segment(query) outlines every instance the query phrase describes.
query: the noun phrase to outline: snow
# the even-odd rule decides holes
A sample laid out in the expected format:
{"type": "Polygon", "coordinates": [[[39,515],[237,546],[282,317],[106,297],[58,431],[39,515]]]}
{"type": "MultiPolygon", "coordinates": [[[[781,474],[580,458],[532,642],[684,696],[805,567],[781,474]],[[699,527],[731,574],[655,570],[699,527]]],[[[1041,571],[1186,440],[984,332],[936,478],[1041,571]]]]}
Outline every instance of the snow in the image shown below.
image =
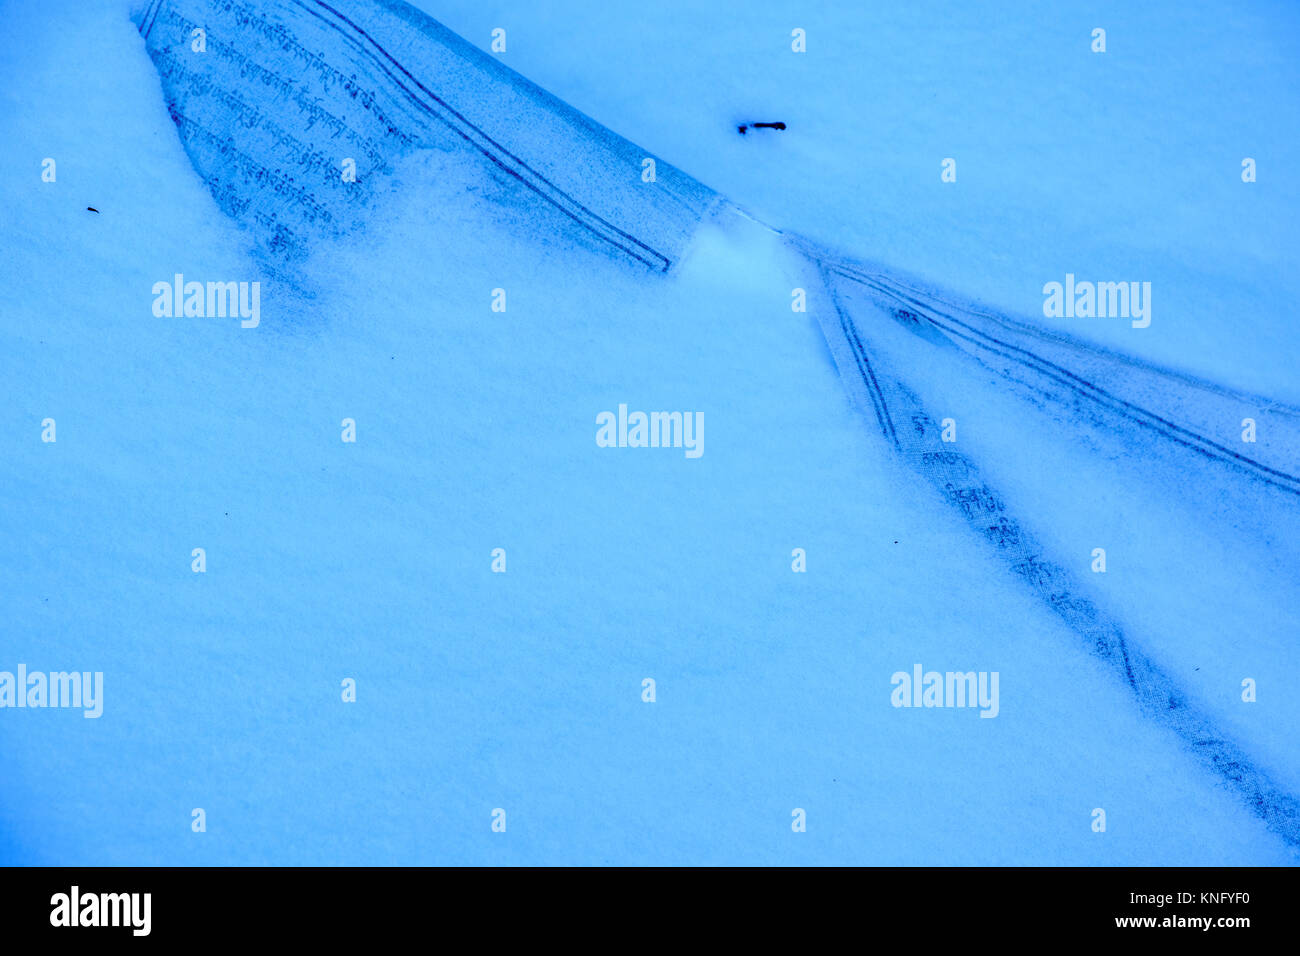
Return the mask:
{"type": "Polygon", "coordinates": [[[1152,280],[1157,314],[1151,328],[1135,335],[1124,323],[1073,323],[1068,332],[1147,358],[1295,402],[1299,399],[1288,314],[1300,292],[1293,213],[1300,188],[1283,166],[1300,136],[1299,65],[1300,13],[1286,2],[1202,3],[1186,6],[1094,2],[954,4],[932,0],[870,8],[850,4],[720,3],[703,10],[690,0],[664,0],[632,21],[617,4],[580,0],[541,5],[423,0],[419,5],[459,34],[487,49],[494,26],[508,29],[506,63],[555,95],[685,170],[769,222],[1028,316],[1041,316],[1042,285],[1065,277],[1152,280]],[[736,122],[785,120],[789,134],[736,136],[736,122]],[[1249,155],[1260,163],[1259,182],[1242,184],[1240,161],[1249,155]],[[790,31],[797,26],[807,31],[807,54],[790,53],[790,31]],[[957,183],[940,184],[940,162],[957,159],[957,183]],[[1107,29],[1107,53],[1091,53],[1091,31],[1107,29]]]}
{"type": "MultiPolygon", "coordinates": [[[[362,233],[317,242],[305,263],[268,261],[252,232],[219,212],[167,115],[157,72],[121,2],[5,5],[2,201],[11,292],[1,327],[0,538],[8,544],[0,600],[0,668],[104,671],[104,717],[40,708],[0,711],[0,861],[27,864],[637,863],[1294,864],[1296,852],[1202,766],[889,448],[848,399],[815,313],[827,304],[806,261],[764,225],[728,212],[701,223],[668,277],[605,254],[457,149],[417,150],[398,159],[362,233]],[[175,275],[262,280],[262,323],[152,316],[150,287],[175,275]],[[704,411],[706,451],[597,448],[595,416],[618,407],[704,411]],[[924,668],[1000,672],[1000,714],[890,706],[890,675],[924,668]],[[792,288],[811,289],[808,315],[790,311],[792,288]],[[39,181],[44,156],[58,159],[57,183],[39,181]],[[791,809],[807,809],[808,832],[791,833],[791,809]],[[58,420],[58,442],[39,441],[43,418],[58,420]],[[791,573],[791,549],[806,549],[808,573],[791,573]],[[193,547],[207,549],[207,573],[190,572],[193,547]],[[340,701],[342,678],[357,679],[357,703],[340,701]],[[491,572],[492,549],[507,549],[508,573],[491,572]],[[190,831],[194,807],[207,811],[207,833],[190,831]],[[340,420],[351,417],[359,439],[340,442],[340,420]],[[507,289],[507,312],[490,310],[494,288],[507,289]],[[490,830],[496,807],[508,811],[507,833],[490,830]]],[[[1041,284],[1065,275],[1153,281],[1153,325],[1071,319],[1068,334],[1231,387],[1294,403],[1295,186],[1281,172],[1294,144],[1296,14],[1284,5],[1007,8],[923,6],[863,16],[858,5],[827,5],[811,16],[782,3],[662,4],[636,12],[570,0],[543,5],[417,4],[484,50],[498,25],[509,31],[505,64],[762,220],[1043,325],[1041,284]],[[783,119],[787,132],[736,136],[736,122],[783,119]],[[1089,53],[1089,30],[1107,27],[1108,53],[1089,53]],[[940,184],[939,160],[958,158],[958,183],[940,184]],[[808,29],[808,54],[788,51],[792,27],[808,29]],[[1239,181],[1245,155],[1260,160],[1260,182],[1239,181]]],[[[988,370],[936,354],[885,321],[872,325],[883,360],[959,422],[959,445],[1058,556],[1069,556],[1108,611],[1276,781],[1296,792],[1296,505],[1228,470],[1031,405],[988,370]],[[1108,574],[1087,574],[1090,551],[1107,547],[1108,574]],[[1259,680],[1259,702],[1240,702],[1241,678],[1259,680]]]]}

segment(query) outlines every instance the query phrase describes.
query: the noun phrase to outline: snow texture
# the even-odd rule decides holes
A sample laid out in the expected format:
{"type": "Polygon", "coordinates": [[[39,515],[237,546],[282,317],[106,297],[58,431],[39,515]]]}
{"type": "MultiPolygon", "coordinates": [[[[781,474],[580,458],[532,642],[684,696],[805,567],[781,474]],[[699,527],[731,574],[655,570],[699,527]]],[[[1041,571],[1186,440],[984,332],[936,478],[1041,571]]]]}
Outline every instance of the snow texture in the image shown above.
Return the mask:
{"type": "Polygon", "coordinates": [[[1297,14],[1288,6],[909,6],[864,17],[858,4],[723,3],[483,5],[380,0],[155,0],[142,4],[53,2],[6,6],[3,200],[12,295],[0,333],[0,371],[11,392],[0,427],[1,669],[103,671],[104,716],[44,708],[0,709],[0,862],[25,864],[446,863],[475,864],[1295,864],[1300,843],[1296,619],[1300,606],[1300,392],[1295,389],[1296,188],[1283,171],[1296,144],[1297,14]],[[706,451],[597,447],[596,415],[619,407],[704,411],[706,451]],[[1043,316],[1041,288],[1065,277],[1152,282],[1152,322],[1043,316]],[[1000,712],[891,706],[891,674],[925,670],[999,672],[1000,712]],[[261,283],[261,319],[154,315],[151,288],[174,277],[261,283]],[[1259,182],[1240,181],[1240,157],[1259,159],[1259,182]],[[1108,28],[1108,52],[1088,50],[1096,25],[1108,28]],[[792,28],[807,28],[808,53],[790,51],[792,28]],[[496,26],[508,28],[506,52],[489,52],[496,26]]]}

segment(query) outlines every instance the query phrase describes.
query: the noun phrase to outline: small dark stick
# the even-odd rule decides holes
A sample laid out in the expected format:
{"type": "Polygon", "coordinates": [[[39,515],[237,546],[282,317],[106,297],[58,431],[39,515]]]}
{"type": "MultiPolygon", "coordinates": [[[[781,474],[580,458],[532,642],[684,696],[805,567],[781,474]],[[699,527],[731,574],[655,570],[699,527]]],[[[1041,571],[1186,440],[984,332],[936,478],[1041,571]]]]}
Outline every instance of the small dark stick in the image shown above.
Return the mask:
{"type": "Polygon", "coordinates": [[[94,207],[89,206],[88,205],[87,210],[92,212],[99,213],[99,210],[94,207]]]}
{"type": "Polygon", "coordinates": [[[739,124],[738,131],[741,135],[745,135],[750,127],[757,129],[762,128],[780,130],[784,130],[787,128],[785,122],[755,122],[747,124],[739,124]]]}

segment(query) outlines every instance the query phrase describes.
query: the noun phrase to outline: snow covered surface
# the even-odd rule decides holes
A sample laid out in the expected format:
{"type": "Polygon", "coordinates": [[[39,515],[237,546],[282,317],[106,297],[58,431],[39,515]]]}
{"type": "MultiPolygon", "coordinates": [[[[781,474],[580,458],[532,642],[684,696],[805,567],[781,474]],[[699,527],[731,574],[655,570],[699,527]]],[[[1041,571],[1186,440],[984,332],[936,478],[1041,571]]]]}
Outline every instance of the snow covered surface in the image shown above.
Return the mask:
{"type": "MultiPolygon", "coordinates": [[[[0,329],[0,375],[7,384],[0,447],[0,669],[104,671],[104,717],[51,709],[0,710],[0,860],[17,863],[722,863],[1289,864],[1297,851],[1171,733],[885,442],[845,391],[816,315],[831,305],[805,260],[769,228],[732,213],[705,218],[667,277],[602,252],[462,148],[417,148],[396,157],[358,232],[315,241],[301,262],[268,258],[256,227],[224,216],[169,118],[158,73],[122,2],[5,4],[2,201],[10,292],[0,329]],[[151,286],[174,276],[262,280],[261,322],[153,316],[151,286]],[[597,448],[595,416],[618,407],[704,411],[705,451],[597,448]],[[891,674],[924,668],[1000,672],[1000,713],[891,707],[891,674]],[[791,312],[793,288],[809,289],[809,313],[791,312]],[[40,182],[42,158],[57,159],[57,182],[40,182]],[[340,442],[341,419],[356,419],[357,443],[340,442]],[[806,550],[808,573],[791,573],[791,549],[806,550]],[[508,573],[492,573],[492,549],[507,549],[508,573]],[[40,442],[43,418],[57,420],[58,442],[40,442]],[[791,832],[791,809],[807,810],[807,833],[791,832]],[[191,573],[192,548],[206,548],[207,572],[191,573]],[[492,809],[507,809],[508,832],[491,831],[492,809]],[[357,680],[357,703],[340,702],[345,677],[357,680]],[[507,312],[490,310],[494,288],[507,289],[507,312]],[[191,831],[191,809],[206,810],[207,832],[191,831]]],[[[1295,404],[1296,185],[1283,170],[1296,145],[1297,15],[1289,6],[916,5],[867,15],[858,4],[659,4],[647,9],[567,1],[542,5],[421,2],[416,5],[481,48],[504,26],[508,67],[771,225],[1069,335],[1230,388],[1295,404]],[[1066,275],[1153,282],[1153,322],[1043,319],[1041,287],[1066,275]],[[787,131],[737,136],[737,122],[784,120],[787,131]],[[1241,183],[1241,157],[1259,160],[1260,182],[1241,183]],[[790,53],[792,28],[807,29],[808,53],[790,53]],[[958,182],[940,183],[942,158],[957,158],[958,182]],[[1107,28],[1108,52],[1089,52],[1094,26],[1107,28]]],[[[1300,793],[1297,504],[1237,472],[1027,400],[992,370],[940,354],[883,317],[871,327],[882,360],[959,427],[958,446],[1107,610],[1281,789],[1300,793]],[[1088,573],[1093,547],[1107,548],[1107,574],[1088,573]],[[1240,701],[1244,677],[1258,680],[1258,702],[1240,701]]],[[[538,141],[528,157],[564,168],[538,141]]]]}

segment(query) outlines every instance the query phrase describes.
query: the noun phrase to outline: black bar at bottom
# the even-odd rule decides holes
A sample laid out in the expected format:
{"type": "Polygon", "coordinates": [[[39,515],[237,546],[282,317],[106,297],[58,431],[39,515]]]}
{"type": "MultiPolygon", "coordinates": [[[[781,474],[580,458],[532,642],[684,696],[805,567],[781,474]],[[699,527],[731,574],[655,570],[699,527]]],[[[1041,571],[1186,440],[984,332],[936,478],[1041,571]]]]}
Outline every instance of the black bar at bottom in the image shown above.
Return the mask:
{"type": "Polygon", "coordinates": [[[700,869],[599,872],[571,869],[546,872],[506,869],[9,868],[0,871],[0,930],[5,940],[143,941],[340,943],[401,938],[412,931],[429,928],[473,930],[483,942],[519,931],[535,941],[561,933],[567,941],[587,935],[615,943],[608,931],[655,935],[679,925],[740,936],[778,932],[814,938],[837,928],[873,935],[892,926],[918,933],[925,942],[1097,938],[1184,941],[1197,936],[1221,945],[1291,936],[1296,928],[1297,870],[1281,868],[981,869],[885,868],[804,870],[700,869]]]}

